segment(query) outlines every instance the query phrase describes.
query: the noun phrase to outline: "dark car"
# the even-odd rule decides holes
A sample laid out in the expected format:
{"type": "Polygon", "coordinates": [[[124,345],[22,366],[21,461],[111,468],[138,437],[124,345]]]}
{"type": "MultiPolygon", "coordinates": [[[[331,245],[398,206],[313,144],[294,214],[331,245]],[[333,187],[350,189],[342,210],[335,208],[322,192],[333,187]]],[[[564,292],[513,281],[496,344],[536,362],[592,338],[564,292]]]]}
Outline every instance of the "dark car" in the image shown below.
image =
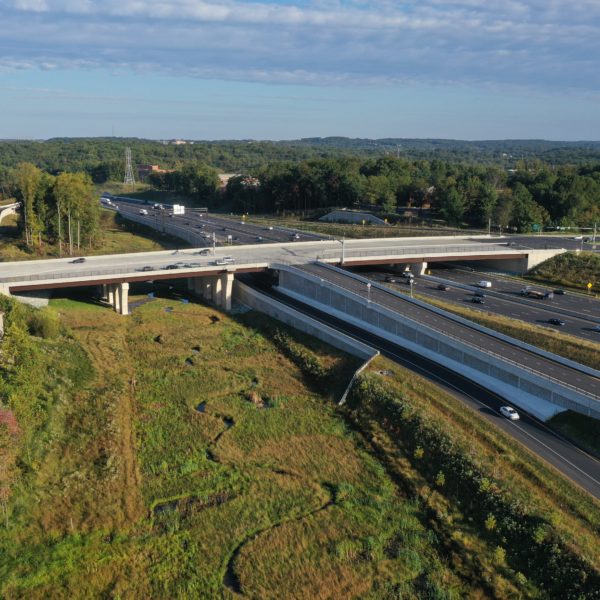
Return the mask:
{"type": "Polygon", "coordinates": [[[480,296],[474,296],[471,298],[471,302],[474,303],[480,304],[484,304],[485,302],[484,298],[480,296]]]}
{"type": "Polygon", "coordinates": [[[179,267],[179,265],[175,264],[171,264],[164,267],[164,269],[168,270],[172,270],[180,268],[179,267]]]}
{"type": "Polygon", "coordinates": [[[549,320],[548,318],[548,323],[553,325],[560,326],[564,326],[566,322],[558,318],[550,318],[549,320]]]}
{"type": "Polygon", "coordinates": [[[482,291],[478,290],[474,292],[474,297],[483,298],[487,297],[486,296],[486,294],[482,291]]]}
{"type": "Polygon", "coordinates": [[[85,263],[86,262],[86,258],[84,257],[80,257],[70,261],[70,263],[75,264],[85,263]]]}
{"type": "Polygon", "coordinates": [[[554,289],[554,294],[561,295],[565,295],[566,293],[567,292],[563,289],[556,289],[555,291],[554,289]]]}
{"type": "Polygon", "coordinates": [[[154,267],[150,266],[145,266],[141,268],[140,271],[145,272],[149,271],[153,271],[154,269],[154,267]]]}
{"type": "Polygon", "coordinates": [[[392,283],[396,283],[396,281],[397,281],[395,277],[388,275],[386,276],[385,277],[385,282],[392,283]]]}
{"type": "Polygon", "coordinates": [[[443,291],[448,291],[451,289],[449,285],[444,284],[440,283],[439,285],[438,283],[437,289],[443,291]]]}

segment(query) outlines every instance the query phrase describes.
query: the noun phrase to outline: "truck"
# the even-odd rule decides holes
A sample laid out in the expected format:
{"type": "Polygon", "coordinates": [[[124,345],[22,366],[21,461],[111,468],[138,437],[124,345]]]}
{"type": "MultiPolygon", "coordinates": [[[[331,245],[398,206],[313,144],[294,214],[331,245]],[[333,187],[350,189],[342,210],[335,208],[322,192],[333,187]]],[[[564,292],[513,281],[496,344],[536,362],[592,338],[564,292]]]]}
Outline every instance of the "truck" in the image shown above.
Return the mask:
{"type": "Polygon", "coordinates": [[[524,296],[537,299],[543,299],[547,296],[541,291],[533,289],[528,286],[528,287],[523,288],[520,292],[521,295],[524,296]]]}

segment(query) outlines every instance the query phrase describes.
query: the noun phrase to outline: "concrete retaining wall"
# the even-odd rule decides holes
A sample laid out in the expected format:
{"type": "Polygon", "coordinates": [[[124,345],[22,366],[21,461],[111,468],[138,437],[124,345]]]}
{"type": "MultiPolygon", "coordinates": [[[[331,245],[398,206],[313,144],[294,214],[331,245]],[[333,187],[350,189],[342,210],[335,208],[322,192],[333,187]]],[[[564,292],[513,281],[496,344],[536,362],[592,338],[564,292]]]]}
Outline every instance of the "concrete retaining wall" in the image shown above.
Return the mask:
{"type": "Polygon", "coordinates": [[[378,354],[375,349],[303,314],[272,299],[235,279],[233,286],[233,294],[234,300],[272,317],[288,325],[315,337],[336,348],[365,360],[369,359],[378,354]]]}
{"type": "Polygon", "coordinates": [[[280,270],[280,291],[308,304],[365,329],[466,376],[541,419],[546,420],[568,408],[600,419],[600,401],[524,368],[517,363],[512,363],[492,354],[487,355],[463,342],[396,313],[342,288],[332,286],[316,277],[300,270],[282,266],[280,270]],[[329,288],[326,292],[319,288],[329,288]]]}

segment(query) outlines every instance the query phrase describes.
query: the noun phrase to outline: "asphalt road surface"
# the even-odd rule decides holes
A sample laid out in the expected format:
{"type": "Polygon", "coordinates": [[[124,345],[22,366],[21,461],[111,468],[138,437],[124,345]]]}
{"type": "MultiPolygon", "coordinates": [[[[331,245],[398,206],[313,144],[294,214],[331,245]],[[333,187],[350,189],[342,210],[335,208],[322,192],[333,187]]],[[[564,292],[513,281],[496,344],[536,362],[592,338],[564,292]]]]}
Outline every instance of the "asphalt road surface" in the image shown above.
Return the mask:
{"type": "Polygon", "coordinates": [[[342,272],[315,264],[310,264],[297,267],[332,284],[346,289],[383,306],[395,312],[434,330],[448,334],[475,348],[479,348],[484,352],[495,354],[505,360],[518,363],[552,380],[557,380],[596,397],[600,396],[600,379],[575,369],[566,366],[493,337],[438,313],[413,303],[408,299],[374,287],[369,291],[364,283],[342,272]]]}
{"type": "Polygon", "coordinates": [[[314,241],[328,238],[321,235],[277,227],[263,226],[247,223],[243,219],[194,211],[187,209],[185,215],[174,215],[168,207],[163,210],[153,209],[154,203],[144,204],[134,200],[128,200],[124,197],[115,197],[114,202],[119,206],[118,211],[124,214],[132,213],[148,222],[149,226],[159,229],[162,222],[167,222],[171,225],[196,233],[198,241],[197,246],[213,246],[213,233],[218,245],[242,245],[266,243],[297,241],[314,241]],[[141,208],[146,209],[148,213],[147,217],[138,214],[141,208]]]}
{"type": "MultiPolygon", "coordinates": [[[[447,282],[451,289],[446,291],[438,290],[438,281],[433,281],[426,276],[417,278],[416,291],[421,294],[445,301],[458,303],[482,311],[495,313],[552,329],[559,330],[592,341],[600,342],[600,332],[594,329],[600,322],[600,300],[593,297],[566,292],[565,296],[555,293],[553,299],[539,299],[522,296],[520,292],[527,285],[534,289],[545,293],[557,289],[522,280],[514,280],[493,274],[433,266],[431,270],[432,275],[447,282]],[[483,305],[473,303],[472,299],[476,288],[486,294],[483,305]],[[477,282],[483,279],[493,282],[492,287],[484,290],[476,286],[477,282]],[[565,326],[559,326],[548,323],[549,318],[559,318],[565,322],[565,326]],[[469,286],[469,291],[453,284],[469,286]]],[[[386,274],[373,274],[374,278],[381,280],[386,274]]]]}
{"type": "Polygon", "coordinates": [[[460,400],[495,426],[510,435],[579,486],[596,498],[600,500],[600,461],[577,448],[571,443],[552,431],[542,422],[520,411],[521,419],[517,422],[510,421],[499,415],[499,407],[508,404],[504,399],[456,373],[406,350],[399,346],[314,308],[292,299],[271,289],[267,286],[254,284],[251,277],[244,276],[245,282],[254,285],[278,300],[379,350],[385,356],[421,375],[435,383],[460,400]]]}

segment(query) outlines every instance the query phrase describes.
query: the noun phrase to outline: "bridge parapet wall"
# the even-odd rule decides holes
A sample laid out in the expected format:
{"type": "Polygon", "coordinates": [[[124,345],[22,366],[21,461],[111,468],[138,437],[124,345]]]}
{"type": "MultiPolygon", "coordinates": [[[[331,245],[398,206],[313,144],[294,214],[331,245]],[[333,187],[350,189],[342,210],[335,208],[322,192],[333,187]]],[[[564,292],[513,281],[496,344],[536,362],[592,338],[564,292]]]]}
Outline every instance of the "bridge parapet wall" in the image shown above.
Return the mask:
{"type": "MultiPolygon", "coordinates": [[[[486,353],[444,333],[433,329],[370,301],[367,297],[351,292],[298,269],[280,266],[279,291],[374,333],[378,336],[398,344],[418,354],[436,362],[477,382],[518,406],[544,420],[551,418],[554,414],[569,409],[600,419],[600,400],[525,367],[517,362],[512,362],[492,353],[486,353]],[[320,287],[327,287],[329,292],[323,292],[320,287]]],[[[516,357],[520,350],[515,348],[516,357]]]]}

